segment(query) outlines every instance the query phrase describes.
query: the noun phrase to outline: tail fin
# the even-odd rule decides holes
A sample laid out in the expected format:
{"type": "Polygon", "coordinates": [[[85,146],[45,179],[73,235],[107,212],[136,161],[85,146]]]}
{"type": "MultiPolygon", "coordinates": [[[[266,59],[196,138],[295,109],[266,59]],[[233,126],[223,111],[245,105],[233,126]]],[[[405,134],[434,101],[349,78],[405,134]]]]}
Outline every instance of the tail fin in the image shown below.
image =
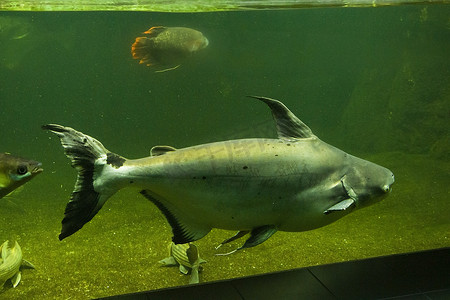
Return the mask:
{"type": "Polygon", "coordinates": [[[152,42],[150,38],[144,37],[137,37],[131,48],[131,52],[134,59],[140,59],[139,63],[141,64],[145,64],[148,66],[152,65],[152,60],[154,60],[152,56],[151,55],[151,51],[153,43],[152,42]]]}
{"type": "Polygon", "coordinates": [[[55,124],[42,125],[42,129],[51,131],[59,137],[66,155],[72,161],[72,166],[78,170],[78,176],[75,186],[65,210],[65,216],[62,222],[62,229],[59,238],[61,240],[71,235],[80,229],[95,216],[112,193],[102,193],[95,190],[94,184],[94,180],[101,172],[103,168],[107,163],[115,166],[123,164],[125,159],[115,154],[110,152],[97,140],[89,136],[70,128],[55,124]]]}

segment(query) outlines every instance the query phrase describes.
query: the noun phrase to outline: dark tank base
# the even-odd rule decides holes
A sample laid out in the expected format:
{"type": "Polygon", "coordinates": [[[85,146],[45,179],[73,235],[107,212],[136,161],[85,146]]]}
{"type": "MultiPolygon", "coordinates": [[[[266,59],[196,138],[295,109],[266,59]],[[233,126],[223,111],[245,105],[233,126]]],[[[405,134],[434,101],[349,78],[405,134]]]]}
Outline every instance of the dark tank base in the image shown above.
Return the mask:
{"type": "Polygon", "coordinates": [[[443,248],[433,250],[359,260],[297,269],[286,271],[203,284],[114,296],[102,299],[134,300],[145,299],[159,300],[166,299],[224,299],[228,300],[253,299],[389,299],[450,299],[450,272],[448,265],[450,258],[450,248],[443,248]]]}

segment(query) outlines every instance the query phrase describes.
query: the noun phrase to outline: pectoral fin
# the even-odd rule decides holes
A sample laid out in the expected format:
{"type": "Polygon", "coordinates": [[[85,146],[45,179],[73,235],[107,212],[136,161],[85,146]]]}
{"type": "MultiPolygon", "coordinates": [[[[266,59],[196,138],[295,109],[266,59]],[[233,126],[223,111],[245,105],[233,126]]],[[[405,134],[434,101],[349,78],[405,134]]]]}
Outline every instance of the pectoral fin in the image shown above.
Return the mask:
{"type": "Polygon", "coordinates": [[[326,215],[336,211],[343,211],[353,206],[354,206],[355,202],[353,199],[346,199],[342,201],[341,201],[334,205],[329,208],[322,213],[326,214],[326,215]]]}
{"type": "Polygon", "coordinates": [[[346,179],[346,175],[345,175],[341,178],[341,182],[342,186],[346,192],[349,198],[350,198],[356,201],[358,198],[357,194],[355,192],[351,186],[349,184],[346,179]]]}
{"type": "Polygon", "coordinates": [[[32,263],[28,261],[23,259],[22,262],[21,266],[22,268],[26,268],[35,269],[35,267],[32,263]]]}
{"type": "Polygon", "coordinates": [[[173,256],[169,256],[171,257],[168,257],[159,261],[159,263],[160,263],[166,266],[173,266],[178,265],[178,264],[173,256]]]}

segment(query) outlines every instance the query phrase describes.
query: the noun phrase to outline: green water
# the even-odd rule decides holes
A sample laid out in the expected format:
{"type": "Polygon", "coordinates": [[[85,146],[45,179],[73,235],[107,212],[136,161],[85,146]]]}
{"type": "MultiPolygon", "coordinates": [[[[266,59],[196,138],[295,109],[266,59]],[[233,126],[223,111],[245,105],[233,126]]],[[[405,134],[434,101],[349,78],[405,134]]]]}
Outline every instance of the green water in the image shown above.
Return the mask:
{"type": "Polygon", "coordinates": [[[174,268],[161,267],[157,262],[166,256],[171,234],[170,227],[156,207],[134,190],[124,189],[110,199],[96,217],[78,232],[61,242],[57,239],[64,210],[76,177],[56,137],[39,129],[42,124],[57,123],[73,127],[99,139],[110,150],[130,158],[145,157],[153,145],[170,145],[178,148],[202,143],[242,137],[276,137],[269,110],[264,105],[243,96],[251,94],[279,98],[323,140],[346,151],[389,168],[397,176],[392,193],[381,203],[355,212],[329,226],[303,233],[277,233],[262,245],[227,256],[213,255],[233,250],[243,242],[239,240],[216,251],[213,247],[234,233],[216,229],[196,243],[206,263],[199,279],[204,282],[314,265],[449,246],[449,215],[450,143],[448,119],[450,115],[450,6],[435,5],[366,9],[326,9],[185,14],[141,13],[14,13],[0,12],[0,152],[9,152],[42,161],[45,171],[12,196],[0,200],[0,241],[17,239],[25,257],[36,266],[36,270],[23,270],[21,283],[14,289],[7,285],[0,297],[6,299],[84,299],[188,284],[189,279],[174,268]],[[185,26],[201,30],[210,42],[209,46],[173,71],[157,74],[131,58],[130,47],[136,36],[154,25],[185,26]]]}

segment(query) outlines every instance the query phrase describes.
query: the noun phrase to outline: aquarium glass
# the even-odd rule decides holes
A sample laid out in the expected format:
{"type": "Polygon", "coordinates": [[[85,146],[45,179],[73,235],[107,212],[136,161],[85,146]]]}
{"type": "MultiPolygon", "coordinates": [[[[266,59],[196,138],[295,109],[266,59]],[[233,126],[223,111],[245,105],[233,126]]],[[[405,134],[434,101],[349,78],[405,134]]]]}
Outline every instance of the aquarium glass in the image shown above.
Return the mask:
{"type": "Polygon", "coordinates": [[[128,158],[148,157],[154,145],[167,145],[177,148],[224,140],[255,137],[276,138],[275,124],[267,107],[246,95],[266,96],[281,100],[322,140],[349,153],[389,168],[396,175],[390,196],[379,203],[356,211],[325,227],[305,232],[278,232],[261,245],[224,256],[215,255],[229,252],[242,245],[244,240],[233,241],[216,250],[216,246],[236,232],[216,229],[194,243],[205,261],[199,282],[208,282],[304,267],[450,246],[449,232],[450,133],[450,5],[405,5],[387,7],[253,10],[188,13],[118,11],[39,12],[1,11],[0,16],[0,150],[42,162],[44,171],[10,195],[0,199],[0,242],[18,240],[25,259],[33,263],[36,269],[22,269],[22,280],[15,289],[8,281],[0,295],[1,299],[84,299],[186,285],[190,280],[176,268],[164,267],[158,262],[169,255],[168,247],[172,236],[171,227],[157,207],[132,188],[124,188],[108,200],[98,214],[80,230],[62,241],[58,240],[65,208],[76,181],[76,171],[70,165],[56,136],[40,128],[43,124],[54,123],[72,127],[100,140],[109,150],[128,158]],[[187,27],[201,31],[209,42],[209,46],[184,60],[176,69],[158,72],[132,58],[131,47],[136,38],[152,26],[187,27]]]}

